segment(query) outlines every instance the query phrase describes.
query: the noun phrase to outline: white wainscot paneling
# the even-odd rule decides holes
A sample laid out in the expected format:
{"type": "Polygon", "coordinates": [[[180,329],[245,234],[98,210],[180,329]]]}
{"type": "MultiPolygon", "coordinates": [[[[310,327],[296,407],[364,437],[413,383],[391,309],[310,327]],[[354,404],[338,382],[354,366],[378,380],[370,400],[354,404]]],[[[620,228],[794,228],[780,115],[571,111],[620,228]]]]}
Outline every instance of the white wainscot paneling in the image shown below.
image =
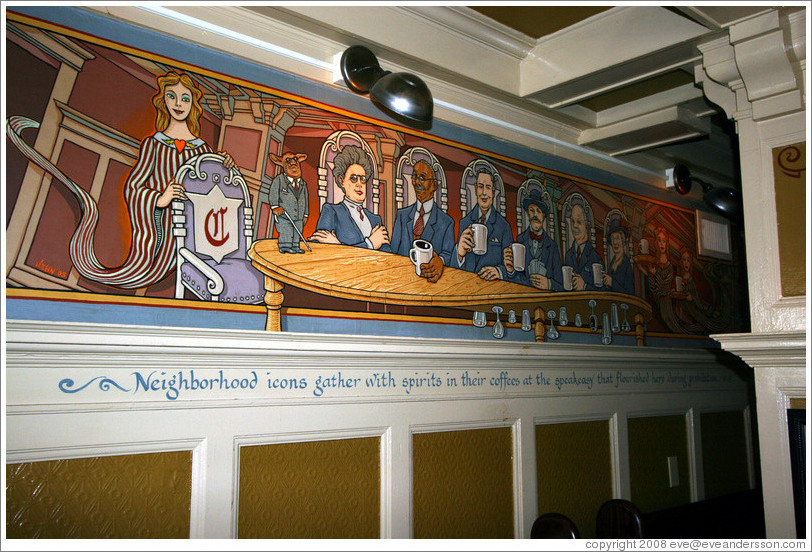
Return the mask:
{"type": "Polygon", "coordinates": [[[623,438],[627,413],[679,412],[747,408],[747,386],[734,371],[719,362],[719,351],[539,343],[458,342],[438,339],[394,338],[19,321],[8,320],[6,338],[7,462],[185,449],[193,449],[195,481],[192,490],[192,538],[236,538],[239,450],[241,445],[371,436],[381,436],[381,531],[384,538],[408,538],[411,534],[411,434],[433,429],[511,426],[514,434],[516,537],[527,537],[536,513],[537,499],[533,424],[602,418],[613,420],[613,442],[622,444],[613,456],[616,494],[622,498],[628,491],[627,452],[623,438]]]}

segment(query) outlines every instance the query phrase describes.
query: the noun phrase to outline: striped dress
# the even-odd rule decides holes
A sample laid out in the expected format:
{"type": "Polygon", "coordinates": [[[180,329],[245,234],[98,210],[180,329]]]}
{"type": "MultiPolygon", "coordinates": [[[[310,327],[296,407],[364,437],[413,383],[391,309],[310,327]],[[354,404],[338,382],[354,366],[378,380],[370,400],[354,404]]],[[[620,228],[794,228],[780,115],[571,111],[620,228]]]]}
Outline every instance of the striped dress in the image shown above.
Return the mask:
{"type": "Polygon", "coordinates": [[[128,177],[124,192],[133,231],[130,250],[126,261],[120,266],[112,268],[103,266],[97,258],[94,248],[94,240],[99,217],[98,205],[91,195],[69,178],[47,159],[25,143],[19,135],[24,128],[39,127],[38,123],[22,117],[14,116],[9,118],[9,136],[24,155],[50,173],[70,190],[80,204],[82,216],[70,242],[70,256],[76,270],[85,278],[104,284],[127,289],[143,288],[159,282],[175,270],[176,262],[174,243],[171,237],[171,207],[160,208],[156,205],[160,195],[172,181],[180,166],[196,155],[214,151],[199,137],[187,143],[173,140],[159,131],[141,142],[138,159],[128,177]]]}

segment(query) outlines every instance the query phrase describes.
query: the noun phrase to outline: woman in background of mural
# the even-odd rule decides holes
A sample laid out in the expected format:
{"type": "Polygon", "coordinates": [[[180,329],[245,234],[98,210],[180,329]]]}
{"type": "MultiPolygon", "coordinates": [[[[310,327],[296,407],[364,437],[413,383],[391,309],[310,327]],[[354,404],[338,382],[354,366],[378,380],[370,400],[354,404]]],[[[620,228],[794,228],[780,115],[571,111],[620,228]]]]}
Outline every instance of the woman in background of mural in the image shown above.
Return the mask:
{"type": "Polygon", "coordinates": [[[654,231],[657,252],[656,261],[648,267],[649,277],[649,287],[656,298],[668,297],[673,288],[674,280],[676,273],[674,265],[670,260],[668,256],[669,241],[667,233],[664,227],[658,226],[654,231]]]}
{"type": "Polygon", "coordinates": [[[675,307],[675,301],[677,268],[669,257],[669,239],[666,229],[658,225],[654,230],[656,249],[656,260],[648,268],[649,281],[648,286],[652,293],[652,304],[661,321],[669,331],[684,333],[698,333],[700,329],[696,324],[689,324],[679,316],[679,309],[675,307]]]}
{"type": "MultiPolygon", "coordinates": [[[[682,280],[683,291],[674,293],[676,300],[675,310],[683,323],[683,328],[690,333],[704,333],[708,331],[718,332],[725,329],[730,316],[721,309],[714,308],[713,304],[706,301],[701,298],[694,272],[694,254],[688,247],[682,247],[680,254],[680,276],[682,280]]],[[[727,301],[722,298],[722,304],[726,305],[727,301]]]]}
{"type": "MultiPolygon", "coordinates": [[[[71,191],[80,204],[82,216],[70,242],[70,256],[76,270],[88,279],[108,285],[129,289],[147,287],[160,281],[175,270],[176,258],[171,233],[172,224],[169,206],[174,199],[186,199],[182,185],[173,180],[179,167],[188,160],[202,153],[210,153],[214,150],[200,138],[200,119],[203,112],[201,104],[202,92],[188,74],[170,71],[157,78],[157,91],[151,100],[156,110],[156,132],[142,140],[137,161],[128,176],[124,190],[124,196],[131,220],[132,236],[128,257],[120,267],[106,268],[97,258],[94,247],[95,234],[99,218],[99,209],[93,197],[66,176],[56,167],[22,141],[15,143],[27,157],[51,173],[71,191]]],[[[9,124],[18,134],[24,128],[36,125],[33,121],[19,125],[10,118],[9,124]]],[[[225,156],[224,166],[228,169],[235,167],[233,159],[226,152],[218,152],[225,156]]]]}
{"type": "Polygon", "coordinates": [[[611,253],[607,265],[607,269],[602,276],[604,285],[611,291],[635,295],[634,275],[630,260],[626,253],[626,245],[628,233],[627,228],[617,219],[613,219],[606,233],[609,239],[611,253]]]}

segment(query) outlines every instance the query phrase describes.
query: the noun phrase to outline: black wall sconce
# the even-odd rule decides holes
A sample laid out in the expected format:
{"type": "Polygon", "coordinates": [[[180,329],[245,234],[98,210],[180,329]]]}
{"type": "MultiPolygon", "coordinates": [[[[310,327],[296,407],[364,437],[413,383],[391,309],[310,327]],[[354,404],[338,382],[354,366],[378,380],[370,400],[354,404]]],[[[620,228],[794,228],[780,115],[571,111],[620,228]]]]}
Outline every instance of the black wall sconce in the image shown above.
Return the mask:
{"type": "Polygon", "coordinates": [[[743,211],[740,197],[735,189],[728,187],[714,187],[700,179],[696,177],[691,176],[688,167],[682,164],[678,164],[673,168],[674,186],[676,191],[682,195],[689,193],[691,189],[692,182],[696,182],[702,185],[704,202],[710,206],[716,211],[727,218],[739,224],[743,223],[743,211]]]}
{"type": "Polygon", "coordinates": [[[404,72],[394,73],[382,69],[375,55],[366,47],[356,45],[348,48],[342,55],[340,62],[341,74],[348,87],[357,94],[369,94],[372,101],[381,109],[395,119],[409,126],[424,130],[430,128],[433,115],[433,98],[426,84],[416,75],[404,72]]]}

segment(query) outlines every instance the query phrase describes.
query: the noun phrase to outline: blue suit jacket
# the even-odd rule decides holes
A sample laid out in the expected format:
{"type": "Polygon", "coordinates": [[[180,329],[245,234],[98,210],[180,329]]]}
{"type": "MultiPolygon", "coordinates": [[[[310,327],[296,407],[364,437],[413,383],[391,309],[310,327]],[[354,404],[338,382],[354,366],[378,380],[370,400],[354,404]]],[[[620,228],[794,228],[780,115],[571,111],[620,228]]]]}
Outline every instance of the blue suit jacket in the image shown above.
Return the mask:
{"type": "Polygon", "coordinates": [[[599,290],[606,291],[605,287],[598,288],[594,284],[594,273],[592,267],[593,263],[599,263],[603,266],[603,261],[592,246],[591,242],[587,240],[580,258],[580,263],[576,263],[575,242],[565,254],[564,265],[572,266],[575,273],[579,274],[584,279],[585,285],[585,290],[599,290]]]}
{"type": "Polygon", "coordinates": [[[635,289],[634,274],[629,257],[624,255],[623,259],[615,272],[611,272],[611,266],[607,267],[607,272],[613,279],[609,291],[618,292],[635,295],[635,289]]]}
{"type": "MultiPolygon", "coordinates": [[[[446,266],[450,266],[452,258],[455,253],[454,230],[454,220],[439,208],[435,203],[429,215],[428,221],[420,237],[430,242],[438,256],[442,259],[446,266]]],[[[391,251],[400,255],[408,256],[413,243],[413,229],[415,213],[418,205],[415,203],[407,207],[399,209],[396,214],[391,242],[391,251]]]]}
{"type": "MultiPolygon", "coordinates": [[[[559,250],[555,242],[548,236],[546,232],[542,231],[543,235],[538,257],[537,258],[543,262],[546,268],[546,275],[550,282],[550,291],[563,291],[563,286],[562,281],[561,258],[559,250]]],[[[527,270],[533,257],[531,248],[530,227],[518,236],[516,242],[524,244],[526,249],[525,260],[525,271],[515,271],[511,274],[507,274],[506,280],[522,284],[531,286],[530,277],[527,270]]]]}
{"type": "MultiPolygon", "coordinates": [[[[342,244],[359,247],[368,248],[365,238],[353,220],[346,205],[342,202],[337,204],[325,204],[322,208],[317,225],[316,230],[320,230],[333,231],[342,244]]],[[[381,217],[363,208],[364,217],[368,217],[373,228],[381,224],[381,217]]],[[[380,250],[385,251],[390,251],[389,245],[383,245],[380,250]]]]}
{"type": "MultiPolygon", "coordinates": [[[[503,262],[503,250],[513,242],[513,235],[511,227],[507,221],[495,208],[491,208],[489,216],[485,223],[488,229],[488,241],[487,250],[484,255],[477,255],[472,252],[467,253],[460,268],[472,272],[478,272],[482,268],[488,266],[498,267],[504,277],[505,273],[503,262]]],[[[457,238],[458,243],[463,231],[480,219],[480,208],[477,204],[460,222],[457,238]]],[[[452,266],[457,268],[456,254],[455,250],[452,266]]]]}

